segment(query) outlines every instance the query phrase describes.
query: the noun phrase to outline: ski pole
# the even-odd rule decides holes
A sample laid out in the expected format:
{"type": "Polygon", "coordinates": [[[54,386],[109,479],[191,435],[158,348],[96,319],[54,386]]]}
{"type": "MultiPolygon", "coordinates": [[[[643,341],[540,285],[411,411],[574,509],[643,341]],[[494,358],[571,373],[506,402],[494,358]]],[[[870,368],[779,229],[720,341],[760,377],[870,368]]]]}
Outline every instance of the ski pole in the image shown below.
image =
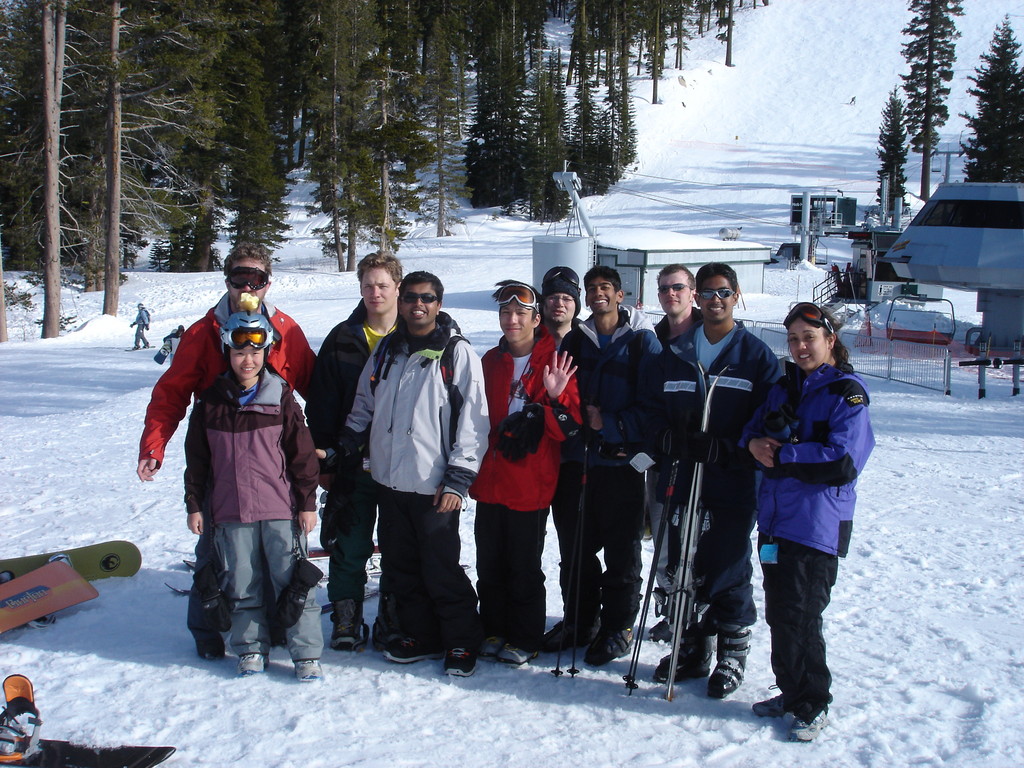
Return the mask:
{"type": "MultiPolygon", "coordinates": [[[[581,567],[583,524],[586,505],[585,501],[587,486],[590,436],[584,430],[583,460],[577,516],[572,545],[572,558],[567,582],[572,590],[573,599],[571,609],[573,620],[572,630],[575,634],[579,629],[576,623],[578,621],[581,577],[581,567]]],[[[561,668],[561,658],[565,640],[567,616],[563,616],[562,625],[563,630],[560,638],[556,660],[556,666],[551,672],[556,678],[564,674],[561,668]]],[[[573,678],[580,671],[576,666],[576,653],[575,636],[573,638],[571,665],[568,671],[573,678]]]]}
{"type": "MultiPolygon", "coordinates": [[[[697,461],[694,467],[685,519],[680,519],[680,534],[681,538],[680,561],[676,574],[677,590],[674,595],[673,636],[665,700],[673,701],[675,677],[678,667],[678,657],[683,631],[690,628],[691,618],[696,606],[696,581],[693,574],[693,564],[699,539],[703,526],[701,503],[704,468],[704,462],[697,461]]],[[[709,387],[705,399],[701,422],[701,432],[707,432],[710,420],[712,397],[719,380],[717,375],[709,387]]],[[[697,366],[701,381],[707,382],[706,374],[699,362],[697,366]]]]}
{"type": "Polygon", "coordinates": [[[639,619],[638,634],[634,647],[630,665],[627,674],[623,676],[629,695],[638,687],[636,683],[636,672],[639,662],[640,651],[646,626],[646,621],[657,572],[660,557],[665,538],[671,511],[680,460],[674,459],[671,464],[668,483],[662,516],[659,523],[654,546],[653,557],[639,619]]]}

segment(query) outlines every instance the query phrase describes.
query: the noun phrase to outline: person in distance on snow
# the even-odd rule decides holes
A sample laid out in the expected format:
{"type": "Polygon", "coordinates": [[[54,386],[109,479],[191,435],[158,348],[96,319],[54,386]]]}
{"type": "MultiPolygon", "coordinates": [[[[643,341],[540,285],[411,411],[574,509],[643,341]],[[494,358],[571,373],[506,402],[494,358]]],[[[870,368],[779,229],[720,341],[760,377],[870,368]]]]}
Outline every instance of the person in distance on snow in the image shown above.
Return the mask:
{"type": "Polygon", "coordinates": [[[778,382],[745,428],[740,442],[764,469],[759,494],[758,543],[765,596],[765,617],[771,631],[771,663],[780,695],[753,705],[755,715],[776,718],[792,712],[791,740],[810,741],[828,724],[831,676],[826,660],[822,621],[838,571],[838,558],[847,555],[856,498],[856,480],[875,445],[868,410],[869,396],[863,381],[853,372],[834,317],[828,311],[808,302],[796,305],[784,321],[792,361],[786,363],[786,376],[778,382]]]}
{"type": "MultiPolygon", "coordinates": [[[[240,311],[244,293],[248,304],[255,301],[259,312],[269,320],[274,330],[274,342],[267,352],[267,362],[301,396],[305,397],[315,357],[302,330],[293,319],[267,301],[266,296],[271,284],[271,255],[263,246],[244,242],[236,245],[227,256],[224,266],[226,293],[206,315],[186,329],[177,348],[175,361],[156,383],[146,412],[138,459],[137,474],[141,481],[151,481],[162,465],[166,446],[184,416],[191,401],[212,384],[228,368],[222,352],[220,329],[232,313],[240,311]]],[[[194,589],[188,605],[188,626],[194,637],[198,656],[213,660],[224,656],[222,636],[208,627],[198,596],[194,589]]],[[[195,555],[197,569],[209,562],[210,538],[203,534],[197,542],[195,555]]]]}
{"type": "Polygon", "coordinates": [[[541,563],[548,510],[558,476],[562,442],[580,429],[579,397],[570,356],[558,353],[553,338],[541,323],[539,294],[531,286],[515,281],[501,281],[493,296],[499,307],[499,323],[503,335],[498,345],[484,355],[482,364],[490,423],[489,446],[469,494],[477,501],[475,523],[480,614],[486,638],[479,655],[516,666],[535,658],[541,649],[546,613],[545,579],[541,563]]]}
{"type": "MultiPolygon", "coordinates": [[[[656,436],[655,450],[660,459],[659,500],[664,501],[673,462],[679,462],[671,507],[683,509],[688,501],[696,463],[705,465],[700,498],[709,523],[697,543],[693,570],[698,579],[697,600],[707,608],[699,624],[688,622],[681,640],[675,680],[708,677],[707,696],[724,699],[742,684],[756,610],[753,601],[750,533],[753,529],[756,508],[754,463],[736,447],[743,428],[781,374],[779,361],[767,346],[732,317],[741,291],[735,271],[726,263],[710,263],[699,268],[695,282],[703,322],[671,341],[647,370],[644,401],[650,418],[649,434],[656,436]],[[708,397],[712,398],[707,432],[701,431],[701,415],[708,397]],[[710,663],[717,634],[717,665],[712,673],[710,663]]],[[[667,682],[672,660],[670,654],[661,660],[654,674],[655,682],[667,682]]],[[[670,541],[678,541],[678,530],[669,530],[670,541]]]]}
{"type": "Polygon", "coordinates": [[[133,350],[145,348],[147,349],[151,346],[145,336],[145,331],[149,330],[150,320],[150,312],[145,308],[144,304],[139,303],[137,307],[137,316],[130,326],[136,328],[133,350]]]}
{"type": "MultiPolygon", "coordinates": [[[[212,531],[216,556],[220,562],[223,588],[231,610],[230,647],[239,656],[238,673],[243,676],[264,672],[271,644],[263,586],[265,560],[275,599],[293,588],[303,562],[308,569],[306,537],[317,524],[315,500],[319,467],[311,437],[289,385],[266,365],[267,351],[274,341],[274,327],[264,314],[234,313],[220,329],[228,370],[200,395],[191,414],[185,441],[185,499],[188,529],[197,536],[212,531]]],[[[295,601],[302,606],[285,632],[297,679],[303,682],[322,678],[319,660],[323,645],[319,607],[308,584],[295,601]]]]}
{"type": "Polygon", "coordinates": [[[399,624],[403,635],[389,642],[383,654],[390,661],[404,664],[444,656],[444,672],[454,676],[473,675],[483,634],[477,609],[477,596],[460,562],[459,515],[487,447],[488,419],[480,359],[442,307],[444,285],[435,275],[422,271],[406,275],[399,287],[399,321],[395,331],[382,340],[362,371],[353,405],[336,448],[341,466],[351,466],[360,460],[360,449],[368,443],[371,475],[377,484],[378,534],[383,566],[395,597],[399,624]]]}
{"type": "Polygon", "coordinates": [[[624,305],[620,274],[611,267],[597,266],[584,275],[585,297],[592,316],[574,328],[563,340],[559,350],[568,353],[576,366],[584,430],[568,444],[559,485],[575,472],[579,478],[586,463],[586,482],[577,483],[571,503],[563,495],[553,507],[561,559],[560,569],[563,592],[563,619],[545,635],[545,648],[553,651],[589,643],[584,659],[588,665],[601,666],[629,653],[632,646],[632,626],[639,608],[644,496],[644,478],[629,465],[632,448],[644,442],[644,421],[639,402],[638,382],[645,359],[658,354],[659,346],[645,314],[624,305]],[[603,549],[604,571],[598,555],[603,549]],[[579,536],[580,550],[573,545],[579,536]]]}
{"type": "MultiPolygon", "coordinates": [[[[333,328],[321,346],[313,372],[306,407],[306,414],[315,445],[331,457],[324,461],[320,485],[328,490],[320,539],[331,551],[327,592],[333,607],[330,646],[336,650],[355,651],[365,646],[367,632],[363,617],[363,600],[366,581],[366,563],[373,553],[373,534],[377,514],[376,487],[368,469],[368,459],[357,466],[339,468],[334,455],[336,440],[352,407],[360,374],[380,341],[395,328],[398,315],[398,288],[403,272],[401,263],[392,253],[375,252],[364,257],[356,267],[362,298],[350,317],[333,328]]],[[[387,575],[382,572],[377,616],[373,626],[373,644],[380,651],[398,635],[397,620],[387,575]]]]}

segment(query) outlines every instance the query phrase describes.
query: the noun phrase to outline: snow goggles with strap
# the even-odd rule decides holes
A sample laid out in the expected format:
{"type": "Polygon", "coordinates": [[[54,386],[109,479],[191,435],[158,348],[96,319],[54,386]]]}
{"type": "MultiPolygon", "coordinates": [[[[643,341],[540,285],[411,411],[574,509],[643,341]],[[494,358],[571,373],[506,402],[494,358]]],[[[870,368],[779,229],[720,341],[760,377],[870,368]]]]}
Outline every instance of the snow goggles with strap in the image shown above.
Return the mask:
{"type": "Polygon", "coordinates": [[[559,280],[568,283],[578,290],[580,287],[578,274],[573,269],[563,266],[557,266],[548,270],[542,278],[542,285],[553,280],[559,280]]]}
{"type": "Polygon", "coordinates": [[[268,334],[263,328],[236,328],[231,330],[226,341],[227,345],[234,349],[238,350],[243,348],[247,345],[251,346],[257,349],[264,349],[270,345],[268,338],[268,334]]]}
{"type": "Polygon", "coordinates": [[[247,287],[253,290],[260,290],[268,285],[269,281],[269,276],[267,272],[256,268],[246,267],[237,267],[232,269],[227,278],[231,286],[237,289],[243,289],[247,287]]]}
{"type": "Polygon", "coordinates": [[[504,307],[514,301],[524,308],[532,309],[536,312],[540,313],[540,306],[538,296],[532,287],[523,283],[509,283],[499,288],[495,295],[495,299],[500,307],[504,307]]]}
{"type": "Polygon", "coordinates": [[[835,335],[835,330],[831,321],[818,306],[812,303],[803,302],[796,305],[787,316],[783,324],[787,328],[798,319],[802,320],[815,327],[823,328],[830,335],[835,335]]]}

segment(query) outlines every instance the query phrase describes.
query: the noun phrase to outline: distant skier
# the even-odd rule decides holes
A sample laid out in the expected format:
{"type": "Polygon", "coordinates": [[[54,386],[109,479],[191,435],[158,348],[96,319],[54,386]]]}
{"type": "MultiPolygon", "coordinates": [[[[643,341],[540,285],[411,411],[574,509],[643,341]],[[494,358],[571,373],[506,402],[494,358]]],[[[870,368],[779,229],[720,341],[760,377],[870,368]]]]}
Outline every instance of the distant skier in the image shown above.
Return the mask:
{"type": "Polygon", "coordinates": [[[184,333],[184,325],[179,325],[177,329],[173,331],[162,339],[162,344],[160,349],[154,358],[157,363],[162,364],[166,362],[170,363],[173,362],[173,358],[181,337],[184,333]]]}
{"type": "Polygon", "coordinates": [[[144,348],[147,349],[151,346],[145,336],[145,331],[149,330],[150,318],[150,313],[143,304],[139,302],[137,315],[130,327],[135,327],[136,329],[133,349],[136,350],[144,348]]]}

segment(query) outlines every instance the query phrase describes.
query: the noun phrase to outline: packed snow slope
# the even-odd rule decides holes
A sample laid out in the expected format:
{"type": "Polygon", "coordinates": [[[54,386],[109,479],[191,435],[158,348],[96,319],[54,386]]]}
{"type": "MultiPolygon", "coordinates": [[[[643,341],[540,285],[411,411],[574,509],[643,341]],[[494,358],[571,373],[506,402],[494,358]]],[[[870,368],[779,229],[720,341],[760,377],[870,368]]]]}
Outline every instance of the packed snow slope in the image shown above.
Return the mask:
{"type": "MultiPolygon", "coordinates": [[[[471,679],[446,679],[434,661],[399,668],[372,651],[350,656],[326,650],[324,684],[300,687],[282,650],[275,649],[269,674],[236,680],[233,660],[214,663],[197,660],[185,624],[185,601],[166,587],[190,582],[181,561],[193,551],[182,504],[182,430],[177,431],[155,483],[140,484],[135,476],[138,439],[151,388],[162,371],[147,352],[130,352],[135,303],[142,301],[153,310],[152,341],[200,316],[223,292],[219,276],[158,274],[130,272],[118,318],[101,316],[101,294],[65,294],[64,314],[78,315],[74,331],[49,342],[34,340],[36,326],[12,324],[13,343],[0,345],[0,511],[7,557],[119,538],[133,539],[143,551],[144,569],[134,578],[96,582],[100,598],[64,613],[50,629],[16,629],[2,636],[2,674],[21,672],[34,679],[48,737],[101,744],[171,744],[180,749],[167,765],[292,767],[345,766],[1018,766],[1024,764],[1024,633],[1021,541],[1024,398],[1011,398],[1008,379],[992,376],[987,399],[977,401],[972,374],[958,372],[952,397],[870,379],[877,448],[862,477],[854,540],[825,618],[835,697],[831,726],[810,746],[785,743],[785,725],[755,719],[750,704],[772,694],[767,627],[757,623],[745,685],[725,702],[707,699],[700,682],[680,685],[673,703],[648,679],[666,647],[644,643],[638,689],[628,696],[621,679],[629,660],[556,678],[551,654],[520,670],[482,663],[471,679]]],[[[585,201],[598,227],[643,226],[714,235],[722,225],[744,226],[743,237],[773,244],[789,239],[787,205],[790,192],[838,188],[868,204],[873,198],[876,138],[882,105],[902,69],[900,31],[908,19],[903,0],[778,0],[738,15],[735,69],[722,66],[723,49],[712,40],[694,40],[685,69],[666,73],[660,106],[649,104],[650,82],[634,82],[641,153],[637,168],[607,197],[585,201]]],[[[498,278],[530,278],[530,238],[548,229],[485,211],[470,211],[458,236],[438,241],[426,226],[399,251],[407,269],[431,269],[447,286],[444,304],[482,353],[498,339],[497,316],[488,292],[498,278]]],[[[359,299],[354,274],[337,274],[320,254],[302,205],[307,193],[300,183],[293,192],[292,238],[280,252],[269,297],[300,321],[315,348],[359,299]]],[[[967,82],[1005,11],[1023,19],[1020,3],[969,0],[944,138],[960,135],[967,82]]],[[[820,267],[769,268],[764,293],[746,295],[742,317],[776,321],[823,276],[820,267]]],[[[561,616],[554,531],[545,550],[549,624],[561,616]]],[[[474,573],[473,505],[463,516],[463,560],[474,573]]],[[[971,294],[956,294],[958,315],[977,318],[971,294]]],[[[838,241],[828,245],[830,259],[845,260],[848,250],[838,241]]]]}

